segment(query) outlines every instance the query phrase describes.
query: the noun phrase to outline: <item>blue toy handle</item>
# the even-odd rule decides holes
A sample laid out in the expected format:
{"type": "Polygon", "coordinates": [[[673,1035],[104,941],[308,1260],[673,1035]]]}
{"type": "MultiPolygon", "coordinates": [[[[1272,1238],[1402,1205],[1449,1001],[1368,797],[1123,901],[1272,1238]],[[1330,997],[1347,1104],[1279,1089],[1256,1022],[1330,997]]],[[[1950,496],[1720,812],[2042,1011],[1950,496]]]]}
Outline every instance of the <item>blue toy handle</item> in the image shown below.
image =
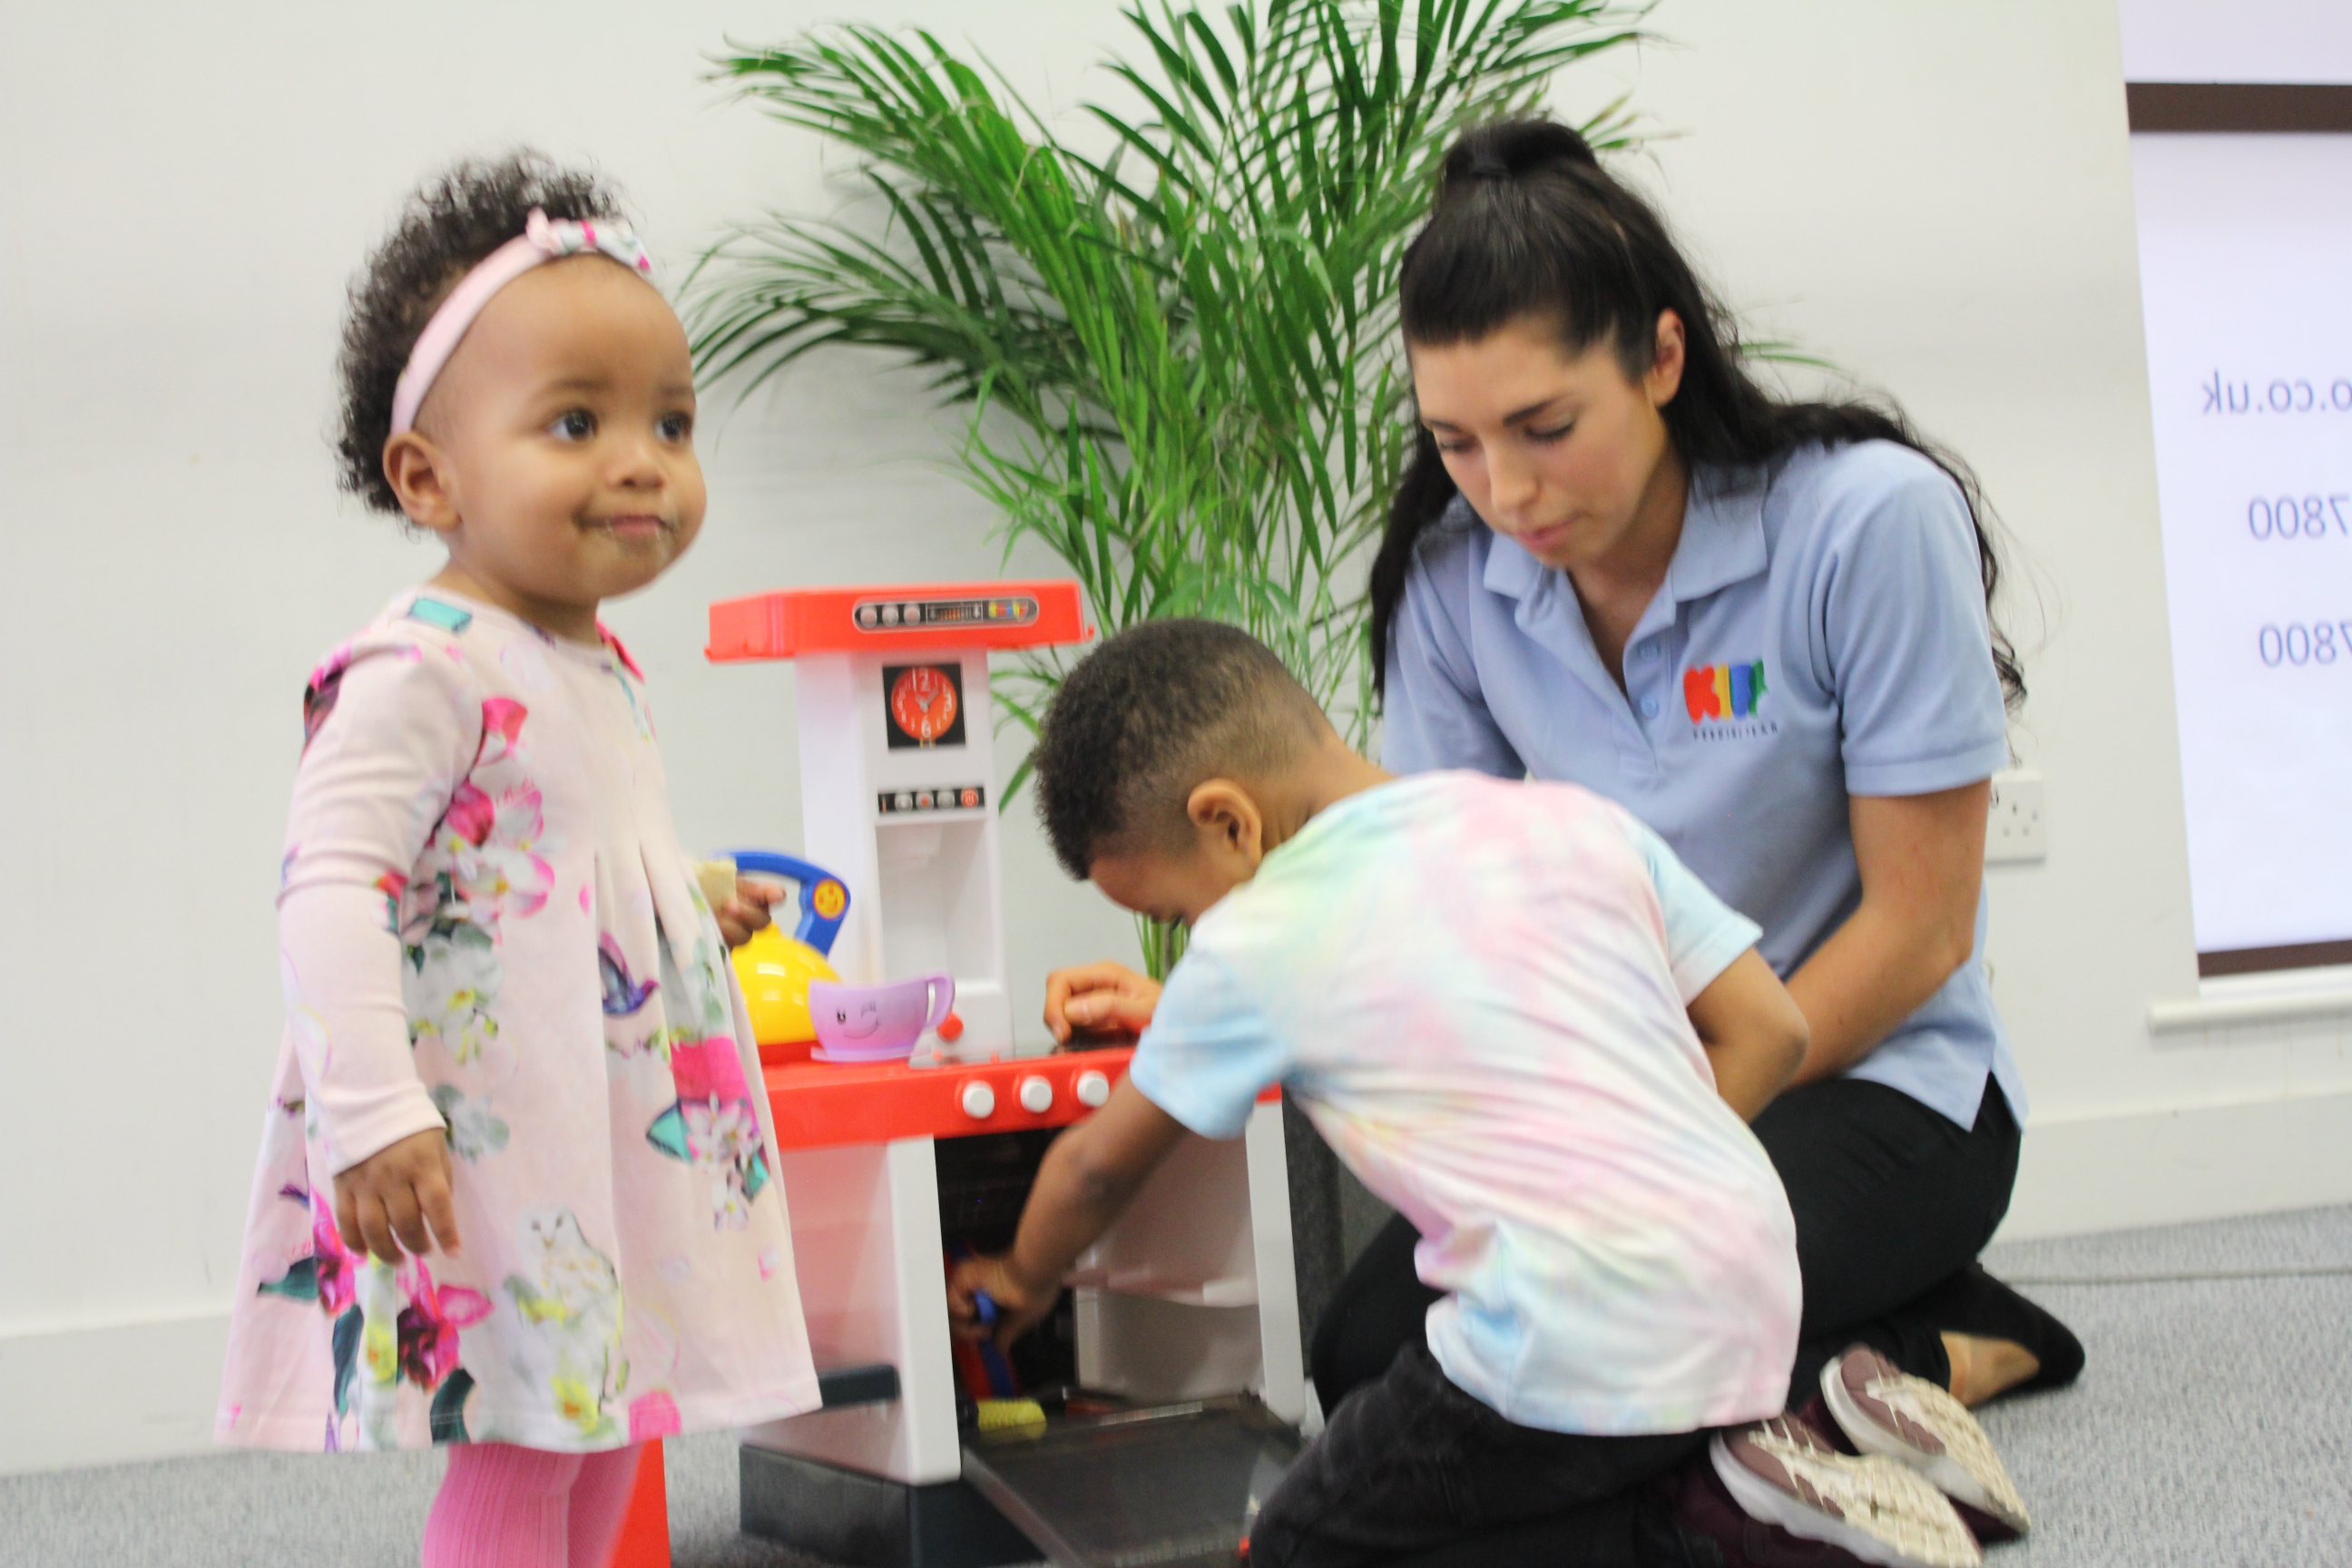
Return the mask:
{"type": "Polygon", "coordinates": [[[850,893],[840,879],[808,861],[772,851],[746,849],[730,852],[739,871],[782,878],[797,885],[802,915],[794,937],[822,955],[828,955],[850,906],[850,893]]]}
{"type": "MultiPolygon", "coordinates": [[[[994,1399],[1009,1400],[1017,1396],[1018,1389],[1007,1359],[992,1338],[979,1341],[979,1352],[994,1399]]],[[[975,1313],[984,1329],[994,1330],[1000,1311],[992,1298],[984,1290],[975,1290],[973,1294],[975,1313]]]]}

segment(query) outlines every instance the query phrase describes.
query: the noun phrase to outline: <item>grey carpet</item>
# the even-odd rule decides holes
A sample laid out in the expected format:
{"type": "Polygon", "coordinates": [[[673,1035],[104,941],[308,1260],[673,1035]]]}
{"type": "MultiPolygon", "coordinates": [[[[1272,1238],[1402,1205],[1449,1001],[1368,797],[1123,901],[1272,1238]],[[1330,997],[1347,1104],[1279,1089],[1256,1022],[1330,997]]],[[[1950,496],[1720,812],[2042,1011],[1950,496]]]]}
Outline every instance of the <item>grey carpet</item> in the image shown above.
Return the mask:
{"type": "Polygon", "coordinates": [[[2087,1368],[2074,1389],[1998,1404],[1981,1415],[2034,1512],[2037,1529],[2026,1541],[1989,1555],[2004,1568],[2282,1568],[2352,1563],[2352,1207],[1998,1247],[1986,1263],[2068,1322],[2086,1344],[2087,1368]]]}
{"type": "MultiPolygon", "coordinates": [[[[2002,1568],[2251,1568],[2352,1563],[2352,1207],[1998,1247],[1987,1261],[2074,1325],[2089,1348],[2089,1368],[2075,1389],[1996,1405],[1984,1416],[2037,1518],[2034,1535],[1990,1555],[2002,1568]]],[[[0,1479],[0,1566],[32,1568],[278,1568],[289,1564],[410,1568],[440,1463],[435,1456],[306,1457],[235,1454],[0,1479]]],[[[734,1449],[723,1436],[671,1444],[668,1472],[677,1568],[818,1568],[736,1532],[734,1449]]]]}

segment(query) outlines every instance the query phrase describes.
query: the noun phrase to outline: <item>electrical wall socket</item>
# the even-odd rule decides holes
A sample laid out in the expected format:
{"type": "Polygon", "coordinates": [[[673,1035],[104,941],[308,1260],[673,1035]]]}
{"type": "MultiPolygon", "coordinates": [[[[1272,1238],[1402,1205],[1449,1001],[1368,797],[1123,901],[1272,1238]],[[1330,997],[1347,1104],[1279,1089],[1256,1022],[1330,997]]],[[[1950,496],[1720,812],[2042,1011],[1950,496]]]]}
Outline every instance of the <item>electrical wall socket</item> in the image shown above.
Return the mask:
{"type": "Polygon", "coordinates": [[[1985,856],[1988,864],[2042,861],[2047,856],[2043,778],[2036,769],[2011,769],[1993,774],[1985,856]]]}

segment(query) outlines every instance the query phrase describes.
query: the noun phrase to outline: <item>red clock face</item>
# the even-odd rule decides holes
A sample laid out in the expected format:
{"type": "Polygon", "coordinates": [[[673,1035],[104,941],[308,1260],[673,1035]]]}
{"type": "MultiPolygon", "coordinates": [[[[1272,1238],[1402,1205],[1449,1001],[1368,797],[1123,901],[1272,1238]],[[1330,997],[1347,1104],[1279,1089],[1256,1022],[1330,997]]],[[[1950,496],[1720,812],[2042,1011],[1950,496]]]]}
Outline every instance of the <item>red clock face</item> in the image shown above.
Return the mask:
{"type": "Polygon", "coordinates": [[[887,736],[893,747],[961,744],[962,741],[961,670],[958,666],[916,665],[885,669],[891,733],[887,736]]]}

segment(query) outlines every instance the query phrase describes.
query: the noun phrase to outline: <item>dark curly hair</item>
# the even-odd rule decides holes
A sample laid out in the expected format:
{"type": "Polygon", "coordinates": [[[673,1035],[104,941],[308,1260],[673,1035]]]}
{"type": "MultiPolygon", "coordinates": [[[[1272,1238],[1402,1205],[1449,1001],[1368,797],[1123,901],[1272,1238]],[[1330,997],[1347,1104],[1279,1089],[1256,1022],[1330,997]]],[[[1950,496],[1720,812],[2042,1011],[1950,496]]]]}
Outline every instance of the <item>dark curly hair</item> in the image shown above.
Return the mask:
{"type": "Polygon", "coordinates": [[[613,219],[622,215],[619,195],[594,174],[559,167],[535,150],[519,149],[495,161],[461,161],[416,190],[351,287],[338,367],[341,386],[341,423],[336,441],[341,485],[373,510],[399,515],[402,508],[383,470],[383,452],[389,437],[395,386],[417,339],[437,305],[472,267],[521,232],[534,206],[557,219],[613,219]]]}
{"type": "Polygon", "coordinates": [[[1097,857],[1144,847],[1172,847],[1186,843],[1184,804],[1195,785],[1209,778],[1262,779],[1278,773],[1331,732],[1324,713],[1276,655],[1241,629],[1208,620],[1173,618],[1142,622],[1107,640],[1068,672],[1048,709],[1034,754],[1038,814],[1058,859],[1073,878],[1085,879],[1097,857]]]}
{"type": "MultiPolygon", "coordinates": [[[[1654,207],[1601,168],[1586,141],[1570,128],[1537,119],[1490,123],[1465,132],[1448,152],[1428,223],[1407,248],[1400,272],[1400,316],[1406,342],[1439,346],[1475,341],[1522,317],[1550,318],[1574,353],[1606,343],[1632,381],[1651,363],[1660,311],[1673,309],[1685,328],[1685,366],[1678,394],[1660,410],[1680,458],[1760,480],[1798,448],[1883,440],[1913,448],[1942,469],[1958,487],[1975,529],[1981,586],[1990,609],[2001,574],[1980,486],[1960,458],[1923,437],[1897,406],[1882,400],[1789,401],[1773,395],[1747,369],[1736,324],[1699,279],[1654,207]]],[[[1433,435],[1422,428],[1370,573],[1370,640],[1375,687],[1383,685],[1391,629],[1419,541],[1439,520],[1456,493],[1433,435]]],[[[2021,661],[1996,623],[1990,653],[2010,707],[2021,705],[2026,690],[2021,661]]]]}

